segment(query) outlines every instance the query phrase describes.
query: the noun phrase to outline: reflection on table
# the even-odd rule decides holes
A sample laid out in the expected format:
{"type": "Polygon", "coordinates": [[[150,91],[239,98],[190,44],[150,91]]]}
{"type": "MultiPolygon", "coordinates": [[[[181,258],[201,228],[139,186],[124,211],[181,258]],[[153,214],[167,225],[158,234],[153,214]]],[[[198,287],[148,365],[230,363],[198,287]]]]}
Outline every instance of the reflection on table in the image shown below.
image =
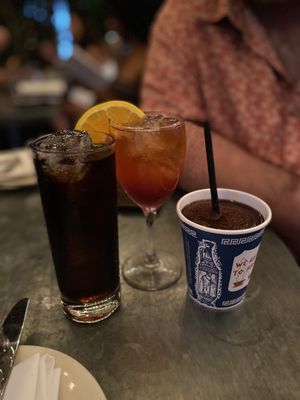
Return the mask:
{"type": "MultiPolygon", "coordinates": [[[[83,326],[70,322],[62,314],[38,192],[34,189],[15,192],[0,192],[1,315],[5,314],[14,302],[21,297],[30,296],[31,302],[21,344],[38,345],[59,350],[75,358],[91,371],[102,387],[108,399],[179,400],[243,399],[252,400],[300,399],[299,367],[300,307],[300,270],[288,250],[278,237],[270,229],[265,234],[248,292],[247,298],[242,306],[230,312],[221,313],[206,311],[187,298],[185,274],[172,288],[156,292],[145,292],[134,289],[122,281],[122,305],[120,310],[108,320],[92,326],[83,326]]],[[[175,197],[163,207],[159,215],[156,227],[157,245],[171,250],[184,263],[180,227],[175,214],[175,197]]],[[[141,231],[144,227],[144,220],[140,210],[132,209],[128,211],[119,211],[120,260],[124,260],[137,246],[143,246],[141,231]]]]}

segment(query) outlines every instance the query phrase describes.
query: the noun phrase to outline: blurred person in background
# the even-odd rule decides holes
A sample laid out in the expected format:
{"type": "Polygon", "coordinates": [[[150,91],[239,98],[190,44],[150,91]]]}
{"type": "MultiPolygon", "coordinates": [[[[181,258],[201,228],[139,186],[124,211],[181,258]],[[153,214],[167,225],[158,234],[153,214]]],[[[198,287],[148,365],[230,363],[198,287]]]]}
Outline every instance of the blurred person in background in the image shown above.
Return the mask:
{"type": "MultiPolygon", "coordinates": [[[[84,110],[96,102],[98,94],[98,89],[86,83],[88,71],[81,71],[80,67],[75,69],[75,74],[65,63],[69,59],[61,60],[58,56],[55,35],[53,39],[49,38],[41,42],[39,50],[41,58],[47,63],[51,64],[64,74],[68,82],[68,89],[59,113],[56,117],[52,124],[54,129],[67,128],[72,128],[77,120],[84,110]]],[[[93,62],[94,71],[101,68],[105,63],[110,62],[114,63],[109,53],[105,48],[103,44],[103,40],[99,32],[102,28],[97,29],[95,28],[97,17],[91,18],[90,16],[77,10],[72,10],[70,29],[73,39],[73,53],[72,58],[76,49],[77,55],[76,60],[80,57],[81,64],[89,63],[93,62]],[[78,51],[81,51],[79,56],[78,51]]]]}
{"type": "Polygon", "coordinates": [[[2,63],[2,55],[5,54],[5,53],[10,46],[11,42],[11,35],[9,31],[5,26],[0,24],[0,47],[1,65],[2,63]]]}
{"type": "Polygon", "coordinates": [[[148,38],[150,29],[156,14],[164,1],[161,0],[109,0],[109,15],[105,22],[106,31],[113,31],[117,32],[121,39],[121,44],[117,57],[119,72],[117,78],[106,94],[106,98],[120,98],[135,103],[139,103],[140,86],[145,66],[146,55],[148,47],[148,38]]]}
{"type": "Polygon", "coordinates": [[[86,22],[77,14],[72,14],[72,30],[75,41],[83,47],[100,63],[110,58],[116,62],[117,71],[116,78],[102,90],[93,90],[89,89],[90,93],[86,90],[76,88],[71,90],[63,105],[61,115],[54,122],[56,128],[63,128],[72,127],[79,117],[87,108],[96,103],[113,99],[119,99],[129,101],[136,104],[139,102],[140,87],[145,65],[146,55],[148,46],[148,37],[152,22],[163,1],[161,0],[107,0],[107,16],[104,22],[104,28],[106,32],[102,41],[96,45],[96,42],[84,40],[84,33],[86,30],[86,22]],[[90,99],[88,103],[81,102],[79,97],[90,99]]]}
{"type": "Polygon", "coordinates": [[[92,25],[90,20],[87,16],[82,14],[78,11],[73,11],[71,14],[71,31],[73,35],[74,43],[80,46],[87,51],[90,56],[100,63],[105,61],[108,56],[104,50],[103,45],[103,41],[101,37],[99,37],[99,32],[95,28],[96,22],[92,25]]]}
{"type": "Polygon", "coordinates": [[[218,187],[229,187],[250,192],[262,198],[271,206],[273,213],[272,226],[282,237],[299,260],[300,252],[300,48],[299,44],[300,30],[300,1],[293,0],[166,0],[153,28],[143,86],[141,106],[145,109],[159,110],[176,112],[184,117],[187,121],[187,153],[184,171],[180,185],[186,191],[208,187],[208,180],[202,123],[209,120],[212,129],[218,187]]]}
{"type": "MultiPolygon", "coordinates": [[[[73,10],[70,15],[71,19],[70,30],[73,36],[73,40],[74,44],[79,46],[86,51],[97,61],[102,62],[103,60],[103,52],[101,49],[101,40],[99,37],[98,32],[94,31],[90,25],[89,20],[86,15],[82,15],[77,11],[73,10]]],[[[57,58],[55,33],[51,30],[48,29],[46,34],[42,35],[39,42],[38,51],[39,57],[42,63],[52,65],[57,62],[57,58]]]]}
{"type": "Polygon", "coordinates": [[[10,32],[6,26],[0,23],[0,86],[6,82],[8,73],[6,65],[7,60],[10,47],[11,47],[11,40],[12,40],[10,32]]]}

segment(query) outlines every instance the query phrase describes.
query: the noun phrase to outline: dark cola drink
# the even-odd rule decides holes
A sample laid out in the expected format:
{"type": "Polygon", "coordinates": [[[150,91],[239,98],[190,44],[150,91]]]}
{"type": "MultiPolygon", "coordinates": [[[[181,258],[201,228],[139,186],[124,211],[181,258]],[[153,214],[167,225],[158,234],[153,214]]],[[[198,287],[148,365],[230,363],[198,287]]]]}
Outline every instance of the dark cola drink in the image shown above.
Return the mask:
{"type": "Polygon", "coordinates": [[[78,322],[95,322],[106,318],[119,307],[120,297],[116,192],[114,140],[111,136],[103,134],[103,143],[94,146],[86,132],[64,130],[39,138],[31,145],[34,155],[34,160],[51,249],[64,312],[72,319],[78,322]]]}

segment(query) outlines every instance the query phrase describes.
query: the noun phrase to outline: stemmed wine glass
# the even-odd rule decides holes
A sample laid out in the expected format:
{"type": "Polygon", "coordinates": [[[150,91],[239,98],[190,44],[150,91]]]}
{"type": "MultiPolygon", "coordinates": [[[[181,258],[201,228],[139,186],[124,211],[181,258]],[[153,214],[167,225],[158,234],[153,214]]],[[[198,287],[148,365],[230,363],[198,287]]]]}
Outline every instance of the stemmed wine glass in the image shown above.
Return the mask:
{"type": "Polygon", "coordinates": [[[145,216],[148,234],[145,253],[132,255],[123,263],[123,276],[130,285],[143,290],[156,290],[168,287],[177,281],[181,275],[181,264],[172,254],[162,250],[158,255],[154,246],[153,233],[153,223],[158,209],[171,195],[176,187],[183,168],[185,153],[185,128],[184,121],[179,117],[157,112],[146,112],[145,117],[136,125],[120,124],[110,121],[111,131],[116,138],[116,164],[117,176],[119,183],[127,194],[142,210],[145,216]]]}

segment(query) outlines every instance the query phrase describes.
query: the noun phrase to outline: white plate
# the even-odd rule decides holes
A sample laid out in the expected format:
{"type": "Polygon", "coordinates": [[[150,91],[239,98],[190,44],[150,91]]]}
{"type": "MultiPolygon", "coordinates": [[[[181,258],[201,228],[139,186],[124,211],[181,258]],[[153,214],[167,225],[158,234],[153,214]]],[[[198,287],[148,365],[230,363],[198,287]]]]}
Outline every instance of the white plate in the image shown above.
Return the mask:
{"type": "Polygon", "coordinates": [[[84,399],[95,400],[107,400],[101,388],[96,380],[84,366],[71,357],[61,352],[48,348],[37,346],[21,345],[18,350],[15,362],[17,364],[36,353],[52,355],[55,359],[55,366],[62,368],[59,396],[59,400],[80,400],[84,399]]]}

